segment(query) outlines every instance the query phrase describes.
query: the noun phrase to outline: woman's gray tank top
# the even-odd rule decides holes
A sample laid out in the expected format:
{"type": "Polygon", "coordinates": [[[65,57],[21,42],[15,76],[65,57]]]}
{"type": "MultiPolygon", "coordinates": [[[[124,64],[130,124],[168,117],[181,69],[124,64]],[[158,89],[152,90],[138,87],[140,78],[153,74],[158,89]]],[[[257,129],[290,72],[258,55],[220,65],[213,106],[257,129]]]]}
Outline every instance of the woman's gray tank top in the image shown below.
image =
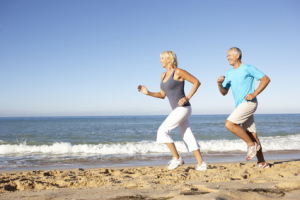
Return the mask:
{"type": "MultiPolygon", "coordinates": [[[[173,79],[176,68],[175,68],[169,78],[165,83],[163,81],[166,75],[166,73],[164,76],[161,82],[160,86],[161,88],[165,93],[169,100],[171,106],[173,110],[178,107],[181,107],[178,103],[181,98],[186,97],[184,91],[184,81],[177,81],[173,79]]],[[[184,106],[189,106],[191,105],[188,101],[184,106]]]]}

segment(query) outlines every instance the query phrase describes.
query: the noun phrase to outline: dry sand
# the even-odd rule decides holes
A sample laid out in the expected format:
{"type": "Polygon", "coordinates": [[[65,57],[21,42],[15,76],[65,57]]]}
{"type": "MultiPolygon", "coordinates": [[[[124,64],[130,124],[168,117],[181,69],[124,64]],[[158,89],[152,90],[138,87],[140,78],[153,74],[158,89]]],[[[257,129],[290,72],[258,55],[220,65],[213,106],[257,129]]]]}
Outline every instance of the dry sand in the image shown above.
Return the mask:
{"type": "Polygon", "coordinates": [[[257,168],[255,162],[237,163],[211,164],[208,170],[203,172],[195,171],[194,166],[188,165],[184,165],[172,171],[168,171],[165,166],[142,167],[112,168],[86,169],[64,170],[39,170],[24,172],[13,172],[0,174],[0,199],[175,199],[221,199],[300,199],[300,160],[294,160],[292,161],[280,161],[270,162],[272,168],[266,169],[257,168]]]}

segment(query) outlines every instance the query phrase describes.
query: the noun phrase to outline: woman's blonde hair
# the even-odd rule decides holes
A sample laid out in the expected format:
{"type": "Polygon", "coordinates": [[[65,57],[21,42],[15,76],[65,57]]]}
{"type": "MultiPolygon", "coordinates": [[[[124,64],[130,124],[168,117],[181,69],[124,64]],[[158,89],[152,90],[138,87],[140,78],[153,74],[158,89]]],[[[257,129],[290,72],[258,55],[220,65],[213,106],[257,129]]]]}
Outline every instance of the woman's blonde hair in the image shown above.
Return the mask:
{"type": "Polygon", "coordinates": [[[176,54],[172,51],[165,51],[161,53],[160,56],[161,57],[171,58],[169,59],[171,60],[170,64],[173,69],[176,68],[177,68],[178,65],[177,58],[176,54]]]}

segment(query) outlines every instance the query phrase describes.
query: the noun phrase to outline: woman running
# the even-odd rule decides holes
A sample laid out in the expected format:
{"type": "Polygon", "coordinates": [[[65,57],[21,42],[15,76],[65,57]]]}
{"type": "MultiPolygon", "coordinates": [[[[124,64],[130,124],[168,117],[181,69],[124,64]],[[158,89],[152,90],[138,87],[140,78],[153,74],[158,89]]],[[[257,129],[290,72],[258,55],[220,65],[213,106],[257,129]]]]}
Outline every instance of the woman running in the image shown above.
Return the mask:
{"type": "Polygon", "coordinates": [[[189,117],[192,111],[189,101],[195,93],[200,85],[200,82],[193,76],[186,71],[177,67],[177,57],[173,51],[166,51],[160,54],[160,62],[162,63],[162,67],[168,70],[162,74],[161,77],[160,92],[149,92],[145,86],[139,85],[138,87],[138,91],[146,95],[154,97],[164,99],[166,95],[169,100],[171,106],[173,110],[163,123],[159,128],[157,134],[157,143],[166,143],[172,154],[173,158],[169,163],[168,169],[172,170],[185,163],[179,155],[176,148],[173,140],[170,135],[170,131],[178,126],[181,136],[189,152],[193,152],[196,158],[198,163],[195,168],[195,169],[199,171],[207,170],[207,164],[203,160],[200,151],[200,146],[196,140],[190,126],[189,117]],[[186,80],[194,84],[190,92],[186,97],[184,91],[184,81],[186,80]]]}

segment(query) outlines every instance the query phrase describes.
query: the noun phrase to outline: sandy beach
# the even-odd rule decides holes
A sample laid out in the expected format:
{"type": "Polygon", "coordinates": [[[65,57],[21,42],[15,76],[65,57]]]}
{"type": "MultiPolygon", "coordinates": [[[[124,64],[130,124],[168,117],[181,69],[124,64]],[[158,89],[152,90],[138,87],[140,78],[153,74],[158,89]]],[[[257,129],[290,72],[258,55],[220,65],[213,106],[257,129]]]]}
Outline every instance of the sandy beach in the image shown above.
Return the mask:
{"type": "Polygon", "coordinates": [[[299,199],[300,193],[300,160],[279,160],[270,162],[271,168],[267,169],[256,168],[256,161],[245,162],[227,163],[210,164],[208,171],[199,172],[195,170],[194,165],[187,164],[169,172],[165,166],[131,167],[111,168],[85,169],[81,168],[69,170],[45,170],[1,172],[0,177],[0,199],[175,199],[284,199],[299,199]]]}

